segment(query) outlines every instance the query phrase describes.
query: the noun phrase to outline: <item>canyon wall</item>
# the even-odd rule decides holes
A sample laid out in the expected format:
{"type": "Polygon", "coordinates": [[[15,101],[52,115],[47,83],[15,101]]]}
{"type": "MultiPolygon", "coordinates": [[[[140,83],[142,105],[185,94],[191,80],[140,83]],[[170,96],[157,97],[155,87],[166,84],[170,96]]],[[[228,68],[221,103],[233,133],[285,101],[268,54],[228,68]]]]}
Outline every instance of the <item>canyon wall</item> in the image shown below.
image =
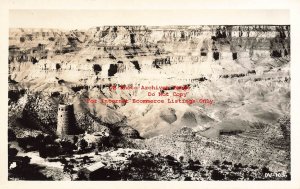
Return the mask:
{"type": "Polygon", "coordinates": [[[28,81],[35,82],[40,79],[47,79],[50,83],[56,82],[55,78],[83,85],[93,85],[99,81],[104,80],[130,72],[137,74],[141,72],[140,77],[144,74],[157,72],[161,74],[171,71],[178,64],[198,64],[205,63],[209,65],[213,63],[218,64],[225,62],[242,66],[249,70],[257,60],[283,58],[288,59],[290,54],[290,41],[289,26],[181,26],[157,27],[135,26],[106,26],[83,30],[63,31],[51,29],[10,29],[9,45],[9,71],[11,79],[24,82],[28,81]]]}

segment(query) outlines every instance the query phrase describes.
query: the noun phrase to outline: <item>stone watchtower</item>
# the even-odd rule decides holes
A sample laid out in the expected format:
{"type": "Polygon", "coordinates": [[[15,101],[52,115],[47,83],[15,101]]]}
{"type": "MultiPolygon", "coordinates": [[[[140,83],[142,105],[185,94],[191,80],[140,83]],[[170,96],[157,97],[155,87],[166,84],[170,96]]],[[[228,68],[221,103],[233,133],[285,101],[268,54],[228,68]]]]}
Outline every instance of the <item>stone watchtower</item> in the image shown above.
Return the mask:
{"type": "Polygon", "coordinates": [[[58,110],[57,121],[57,130],[56,132],[59,137],[64,137],[67,135],[72,135],[70,134],[74,133],[75,125],[75,121],[73,104],[59,104],[58,110]]]}

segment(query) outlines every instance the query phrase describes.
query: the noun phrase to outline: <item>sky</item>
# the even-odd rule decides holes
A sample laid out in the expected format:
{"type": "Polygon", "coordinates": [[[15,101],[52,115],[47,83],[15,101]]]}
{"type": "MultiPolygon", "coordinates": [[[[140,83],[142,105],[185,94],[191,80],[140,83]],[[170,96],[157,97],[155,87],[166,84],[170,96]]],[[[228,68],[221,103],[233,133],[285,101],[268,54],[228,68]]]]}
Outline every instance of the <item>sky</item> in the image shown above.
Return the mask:
{"type": "Polygon", "coordinates": [[[47,10],[43,9],[31,10],[9,10],[9,28],[47,28],[70,29],[86,29],[97,26],[108,25],[150,25],[154,26],[161,25],[209,25],[240,24],[289,24],[289,12],[285,10],[179,10],[106,10],[57,10],[47,10]]]}

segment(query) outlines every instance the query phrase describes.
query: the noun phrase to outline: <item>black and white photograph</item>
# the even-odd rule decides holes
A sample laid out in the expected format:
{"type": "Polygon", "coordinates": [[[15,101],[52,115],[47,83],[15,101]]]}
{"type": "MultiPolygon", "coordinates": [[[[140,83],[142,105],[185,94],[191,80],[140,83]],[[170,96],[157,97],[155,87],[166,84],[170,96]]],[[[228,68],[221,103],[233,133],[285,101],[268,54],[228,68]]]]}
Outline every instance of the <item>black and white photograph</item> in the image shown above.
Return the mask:
{"type": "MultiPolygon", "coordinates": [[[[291,63],[294,50],[292,26],[289,21],[288,11],[276,10],[260,10],[260,15],[270,16],[270,21],[261,21],[257,18],[238,22],[225,22],[226,18],[217,22],[194,22],[158,22],[159,15],[153,11],[153,21],[147,21],[151,11],[125,11],[121,14],[118,10],[69,10],[15,9],[9,11],[9,24],[6,50],[7,86],[7,128],[5,124],[7,153],[7,173],[6,182],[13,183],[20,181],[70,181],[74,182],[93,181],[172,181],[188,183],[199,183],[200,188],[202,181],[248,181],[246,182],[292,181],[294,169],[291,163],[298,160],[292,158],[291,119],[291,96],[295,93],[291,93],[291,63]],[[132,22],[140,15],[145,18],[138,22],[132,22]],[[122,22],[106,20],[109,16],[113,20],[122,20],[122,22]]],[[[181,12],[161,11],[163,20],[181,12]]],[[[224,12],[216,10],[207,13],[207,17],[224,12]]],[[[236,16],[228,11],[224,11],[230,20],[236,16]]],[[[245,10],[244,15],[251,15],[251,10],[245,10]]],[[[183,14],[179,19],[189,19],[183,14]]],[[[191,11],[188,15],[193,15],[195,11],[191,11]]],[[[243,13],[242,9],[235,13],[243,13]]]]}

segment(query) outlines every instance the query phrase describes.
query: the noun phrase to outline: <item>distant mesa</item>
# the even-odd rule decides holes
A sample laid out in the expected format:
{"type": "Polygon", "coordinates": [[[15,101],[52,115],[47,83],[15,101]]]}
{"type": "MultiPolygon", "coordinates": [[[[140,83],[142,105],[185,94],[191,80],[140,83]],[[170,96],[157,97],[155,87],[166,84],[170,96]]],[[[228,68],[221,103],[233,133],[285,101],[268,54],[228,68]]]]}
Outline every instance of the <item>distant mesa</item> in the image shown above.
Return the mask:
{"type": "Polygon", "coordinates": [[[193,112],[189,111],[188,111],[186,112],[185,112],[181,119],[182,126],[183,125],[185,125],[190,127],[194,127],[198,125],[197,122],[196,116],[193,112]]]}
{"type": "Polygon", "coordinates": [[[160,114],[160,118],[170,124],[171,124],[177,120],[176,112],[175,109],[171,108],[167,108],[169,109],[163,110],[160,114]]]}

